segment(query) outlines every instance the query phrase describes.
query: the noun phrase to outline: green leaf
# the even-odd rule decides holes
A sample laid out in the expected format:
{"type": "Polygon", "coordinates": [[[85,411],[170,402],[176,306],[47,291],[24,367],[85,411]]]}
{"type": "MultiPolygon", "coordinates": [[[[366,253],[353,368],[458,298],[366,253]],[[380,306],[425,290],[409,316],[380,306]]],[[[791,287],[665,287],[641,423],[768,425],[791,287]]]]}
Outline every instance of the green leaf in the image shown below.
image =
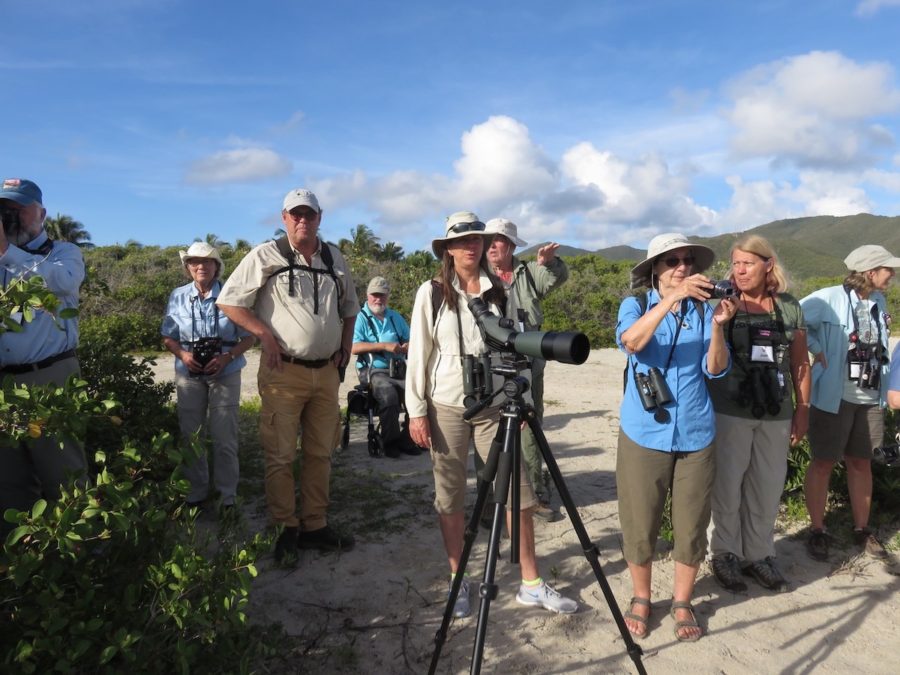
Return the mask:
{"type": "Polygon", "coordinates": [[[38,520],[44,512],[47,506],[47,501],[43,499],[38,499],[32,507],[31,516],[32,520],[38,520]]]}
{"type": "Polygon", "coordinates": [[[24,536],[29,533],[33,530],[32,526],[28,525],[23,525],[13,530],[8,536],[6,542],[6,546],[12,546],[17,542],[24,536]]]}
{"type": "Polygon", "coordinates": [[[118,651],[118,647],[114,645],[110,645],[103,649],[100,655],[99,663],[102,665],[108,663],[118,651]]]}

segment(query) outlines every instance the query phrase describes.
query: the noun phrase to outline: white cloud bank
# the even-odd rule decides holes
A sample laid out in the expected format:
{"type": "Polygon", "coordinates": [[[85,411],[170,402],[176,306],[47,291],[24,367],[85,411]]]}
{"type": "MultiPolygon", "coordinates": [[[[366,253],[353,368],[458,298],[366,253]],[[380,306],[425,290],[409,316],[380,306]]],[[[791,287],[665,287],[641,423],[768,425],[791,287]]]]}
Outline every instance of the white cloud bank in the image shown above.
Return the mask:
{"type": "Polygon", "coordinates": [[[856,15],[865,17],[874,15],[884,8],[900,7],[900,0],[863,0],[856,6],[856,15]]]}
{"type": "Polygon", "coordinates": [[[222,151],[196,161],[189,166],[185,175],[185,182],[190,185],[216,185],[228,183],[249,182],[288,175],[292,168],[291,162],[283,158],[271,149],[261,148],[240,148],[235,150],[222,151]]]}

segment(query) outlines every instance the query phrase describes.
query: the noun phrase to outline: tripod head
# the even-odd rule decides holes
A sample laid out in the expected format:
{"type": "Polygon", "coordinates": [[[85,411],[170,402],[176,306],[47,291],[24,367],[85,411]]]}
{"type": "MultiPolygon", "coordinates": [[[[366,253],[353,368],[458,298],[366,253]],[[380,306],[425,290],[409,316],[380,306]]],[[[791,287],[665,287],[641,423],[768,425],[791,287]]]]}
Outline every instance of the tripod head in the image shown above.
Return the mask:
{"type": "Polygon", "coordinates": [[[505,394],[506,399],[520,401],[523,394],[530,389],[530,383],[528,379],[520,374],[523,370],[528,370],[530,365],[527,359],[521,355],[503,353],[499,362],[492,361],[488,377],[492,375],[501,375],[504,379],[503,386],[498,390],[490,392],[482,398],[468,403],[463,416],[465,420],[470,420],[482,410],[487,407],[501,394],[505,394]]]}

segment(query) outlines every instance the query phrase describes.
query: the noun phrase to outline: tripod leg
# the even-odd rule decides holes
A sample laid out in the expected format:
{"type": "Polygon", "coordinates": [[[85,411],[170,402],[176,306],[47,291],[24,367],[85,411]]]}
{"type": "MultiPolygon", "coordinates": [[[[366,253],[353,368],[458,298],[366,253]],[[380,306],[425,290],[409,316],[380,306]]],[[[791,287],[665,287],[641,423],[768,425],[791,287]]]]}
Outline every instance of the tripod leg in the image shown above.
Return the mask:
{"type": "MultiPolygon", "coordinates": [[[[450,622],[453,617],[453,611],[462,583],[472,548],[478,532],[480,515],[485,505],[490,485],[497,471],[498,459],[501,447],[495,442],[491,447],[483,475],[483,480],[479,481],[476,500],[471,516],[467,524],[464,535],[464,544],[457,571],[451,586],[441,625],[435,635],[435,646],[429,670],[429,675],[434,675],[446,637],[450,622]]],[[[494,532],[494,525],[491,532],[492,539],[494,532]]]]}
{"type": "Polygon", "coordinates": [[[585,557],[591,566],[608,605],[611,614],[623,638],[628,654],[634,663],[638,673],[642,675],[646,673],[641,660],[643,652],[640,646],[635,643],[628,629],[614,595],[599,562],[599,551],[595,544],[590,540],[560,471],[543,432],[535,416],[531,414],[525,417],[537,442],[547,468],[581,545],[585,557]]]}

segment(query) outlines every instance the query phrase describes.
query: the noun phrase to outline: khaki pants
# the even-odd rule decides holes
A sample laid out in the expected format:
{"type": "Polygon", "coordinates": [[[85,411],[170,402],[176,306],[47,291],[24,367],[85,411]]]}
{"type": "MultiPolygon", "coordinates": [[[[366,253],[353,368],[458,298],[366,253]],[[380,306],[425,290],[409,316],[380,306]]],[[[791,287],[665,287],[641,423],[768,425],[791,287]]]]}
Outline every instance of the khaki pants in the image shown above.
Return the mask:
{"type": "Polygon", "coordinates": [[[760,420],[717,414],[715,447],[716,469],[711,508],[712,520],[710,531],[710,554],[714,556],[729,553],[749,562],[755,562],[774,555],[774,528],[786,474],[791,420],[760,420]]]}
{"type": "MultiPolygon", "coordinates": [[[[477,452],[483,462],[487,461],[488,455],[499,426],[499,408],[493,407],[483,410],[470,421],[463,420],[463,409],[429,402],[428,415],[432,439],[431,455],[435,482],[435,510],[443,516],[463,512],[465,507],[468,451],[473,440],[477,452]]],[[[525,471],[524,462],[520,464],[520,509],[524,510],[535,506],[537,501],[525,471]]],[[[511,490],[507,506],[511,500],[511,490]]]]}
{"type": "Polygon", "coordinates": [[[326,526],[332,451],[336,447],[337,433],[340,427],[338,397],[339,377],[337,368],[331,363],[319,369],[313,369],[297,364],[283,363],[283,371],[271,370],[262,359],[258,373],[258,386],[261,399],[260,436],[265,455],[265,489],[270,518],[274,523],[292,527],[301,526],[303,530],[314,530],[326,526]],[[300,485],[301,510],[299,520],[296,514],[296,503],[293,464],[297,456],[298,432],[302,426],[300,485]]]}
{"type": "Polygon", "coordinates": [[[710,498],[715,469],[715,457],[712,445],[694,452],[665,452],[649,449],[637,444],[620,431],[618,441],[616,476],[620,522],[623,536],[625,560],[641,566],[652,560],[659,532],[667,494],[671,489],[672,499],[672,520],[674,539],[674,561],[693,566],[705,558],[707,545],[706,532],[710,518],[710,498]]]}
{"type": "MultiPolygon", "coordinates": [[[[84,450],[76,440],[42,437],[29,443],[23,443],[13,447],[0,447],[0,534],[4,537],[14,526],[2,520],[2,513],[7,509],[28,510],[39,499],[54,500],[60,498],[60,486],[65,484],[70,477],[84,480],[88,471],[84,450]]],[[[41,370],[12,376],[16,384],[40,385],[51,384],[62,385],[69,375],[80,373],[78,360],[73,357],[57,362],[41,370]]]]}
{"type": "MultiPolygon", "coordinates": [[[[223,505],[234,505],[239,477],[238,446],[238,416],[242,373],[238,370],[230,375],[219,378],[193,377],[176,373],[177,408],[181,434],[187,440],[198,431],[202,442],[208,434],[212,444],[212,453],[214,464],[214,483],[223,505]]],[[[208,457],[205,453],[184,467],[184,474],[192,485],[187,500],[191,502],[203,501],[209,494],[209,472],[208,457]]]]}

